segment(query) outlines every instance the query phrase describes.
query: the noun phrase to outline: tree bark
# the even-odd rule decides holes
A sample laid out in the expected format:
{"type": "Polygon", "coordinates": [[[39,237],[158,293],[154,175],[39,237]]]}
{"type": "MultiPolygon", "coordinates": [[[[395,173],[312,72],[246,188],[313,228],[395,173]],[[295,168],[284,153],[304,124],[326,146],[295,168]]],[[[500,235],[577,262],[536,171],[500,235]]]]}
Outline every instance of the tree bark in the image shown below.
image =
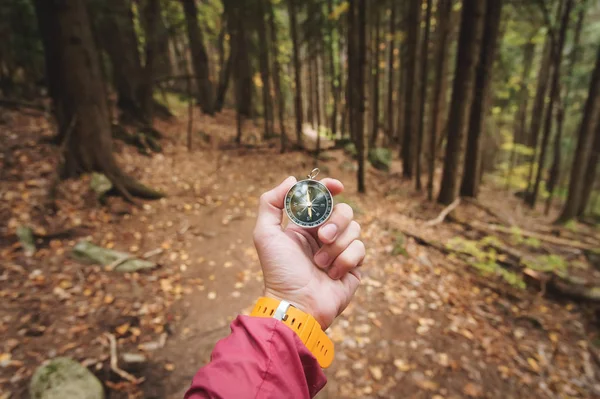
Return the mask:
{"type": "Polygon", "coordinates": [[[459,38],[454,82],[447,128],[447,141],[441,185],[438,202],[447,205],[453,202],[456,197],[456,189],[459,173],[465,127],[470,111],[475,75],[479,44],[480,43],[485,2],[480,0],[464,0],[462,8],[462,17],[459,38]]]}
{"type": "Polygon", "coordinates": [[[419,82],[418,59],[418,46],[420,34],[420,26],[421,0],[409,0],[408,9],[407,41],[406,68],[406,94],[404,108],[404,130],[401,149],[401,154],[403,170],[403,177],[408,179],[412,178],[415,161],[415,149],[413,135],[417,130],[417,120],[416,116],[419,115],[419,98],[414,82],[419,82]]]}
{"type": "Polygon", "coordinates": [[[389,146],[393,142],[394,130],[394,95],[394,51],[395,41],[394,39],[396,27],[396,2],[392,0],[389,23],[388,58],[388,66],[387,70],[388,74],[387,79],[387,108],[386,112],[387,120],[385,128],[386,128],[386,140],[389,146]]]}
{"type": "Polygon", "coordinates": [[[356,55],[357,71],[356,83],[353,88],[355,96],[355,100],[354,104],[356,108],[356,128],[357,132],[356,136],[357,144],[358,169],[357,174],[357,184],[359,193],[366,193],[365,176],[365,150],[364,146],[365,142],[364,131],[365,99],[365,77],[366,55],[366,0],[358,0],[357,19],[356,27],[358,30],[358,50],[356,55]]]}
{"type": "Polygon", "coordinates": [[[272,2],[270,0],[267,4],[267,8],[269,19],[270,35],[271,49],[273,68],[273,82],[275,89],[275,94],[278,107],[278,114],[281,142],[281,151],[282,153],[286,151],[288,138],[287,137],[285,125],[285,97],[282,92],[280,76],[280,70],[281,70],[278,58],[279,51],[275,18],[272,2]]]}
{"type": "Polygon", "coordinates": [[[445,100],[442,89],[444,85],[447,61],[447,56],[448,38],[450,30],[450,17],[452,10],[452,0],[439,0],[438,4],[437,27],[437,45],[436,52],[435,81],[433,91],[433,103],[431,115],[431,128],[429,146],[428,173],[428,182],[427,184],[428,198],[431,202],[433,198],[433,184],[434,178],[438,131],[443,119],[440,110],[445,100]]]}
{"type": "Polygon", "coordinates": [[[551,52],[552,56],[551,58],[554,65],[548,104],[545,117],[540,154],[535,182],[531,194],[527,196],[527,204],[533,209],[536,202],[543,173],[545,166],[545,160],[547,151],[547,147],[551,132],[552,120],[555,101],[559,98],[560,84],[560,74],[563,50],[571,9],[573,5],[573,0],[565,0],[565,5],[561,20],[560,29],[557,43],[552,47],[551,52]]]}
{"type": "Polygon", "coordinates": [[[134,29],[132,8],[129,0],[111,0],[102,4],[98,19],[100,33],[100,42],[111,62],[113,82],[117,93],[117,105],[122,114],[121,118],[126,121],[135,120],[145,122],[149,119],[147,115],[143,115],[140,87],[141,85],[142,69],[136,34],[134,29]]]}
{"type": "MultiPolygon", "coordinates": [[[[329,44],[328,48],[329,52],[329,69],[331,85],[331,90],[333,101],[331,119],[331,128],[332,136],[336,138],[337,132],[337,124],[340,95],[341,76],[338,74],[336,66],[336,61],[334,45],[336,33],[337,33],[335,24],[331,21],[329,23],[329,44]]],[[[333,11],[333,0],[327,0],[327,10],[329,15],[331,15],[333,11]]]]}
{"type": "Polygon", "coordinates": [[[269,50],[265,22],[265,15],[264,0],[256,0],[256,10],[257,14],[255,18],[259,41],[259,62],[262,85],[263,114],[264,124],[264,139],[268,139],[273,136],[272,119],[272,107],[270,82],[269,50]]]}
{"type": "MultiPolygon", "coordinates": [[[[586,173],[591,157],[592,149],[592,145],[595,139],[594,133],[597,137],[600,132],[596,128],[600,112],[600,46],[598,49],[595,67],[591,77],[590,86],[581,122],[579,128],[578,141],[572,165],[567,199],[559,217],[556,223],[565,223],[580,214],[584,192],[584,185],[586,173]]],[[[597,148],[598,144],[593,144],[597,148]]]]}
{"type": "Polygon", "coordinates": [[[487,111],[488,97],[492,79],[495,56],[502,13],[503,0],[492,0],[487,2],[484,20],[483,36],[480,48],[479,59],[476,69],[476,75],[468,129],[466,153],[460,190],[460,195],[467,197],[477,197],[479,183],[480,149],[480,141],[481,133],[484,127],[487,111]]]}
{"type": "Polygon", "coordinates": [[[373,78],[373,93],[371,101],[372,105],[372,112],[371,133],[369,143],[369,148],[375,148],[377,142],[379,126],[379,71],[380,53],[379,44],[381,40],[380,33],[380,15],[381,11],[375,3],[371,6],[373,7],[375,32],[372,42],[373,53],[372,57],[373,61],[372,80],[373,78]]]}
{"type": "Polygon", "coordinates": [[[202,110],[205,114],[214,115],[214,108],[212,88],[212,84],[210,80],[209,63],[208,56],[204,45],[202,32],[198,24],[198,18],[195,0],[181,0],[183,4],[189,41],[196,80],[198,86],[199,98],[198,100],[202,110]]]}
{"type": "Polygon", "coordinates": [[[44,42],[47,61],[52,58],[51,74],[46,78],[61,83],[53,93],[53,102],[57,103],[55,115],[62,135],[63,159],[60,176],[64,178],[75,176],[81,173],[96,171],[104,174],[110,179],[117,191],[129,200],[133,201],[133,196],[148,198],[160,198],[162,194],[147,188],[121,171],[112,153],[111,125],[103,86],[98,54],[92,36],[90,21],[83,0],[35,0],[35,5],[41,36],[48,38],[44,42]],[[47,42],[53,45],[46,46],[47,42]]]}
{"type": "Polygon", "coordinates": [[[297,17],[297,0],[288,0],[288,6],[290,22],[290,26],[293,48],[294,79],[295,83],[294,97],[295,103],[295,116],[296,138],[298,147],[303,148],[303,133],[302,129],[303,121],[302,92],[301,70],[300,55],[300,45],[298,36],[297,17]]]}
{"type": "Polygon", "coordinates": [[[425,19],[426,21],[424,36],[421,49],[421,70],[422,72],[420,81],[420,101],[417,137],[417,144],[415,157],[416,167],[415,186],[417,191],[422,190],[421,175],[421,157],[424,132],[424,122],[427,94],[428,65],[429,45],[429,40],[431,21],[432,0],[427,0],[427,7],[425,19]]]}
{"type": "MultiPolygon", "coordinates": [[[[548,215],[552,204],[555,188],[559,182],[561,165],[562,151],[562,138],[564,126],[564,115],[569,105],[570,90],[572,85],[573,76],[573,72],[577,62],[579,50],[579,45],[584,16],[585,16],[585,9],[583,6],[578,15],[577,21],[574,30],[573,41],[566,81],[564,85],[564,91],[562,101],[558,101],[556,116],[556,132],[553,147],[553,159],[551,167],[549,171],[546,187],[548,194],[545,207],[545,215],[548,215]]],[[[558,94],[560,97],[560,89],[558,94]]]]}
{"type": "Polygon", "coordinates": [[[595,185],[598,166],[600,162],[600,122],[597,122],[596,127],[596,131],[594,135],[592,149],[585,173],[580,203],[576,217],[582,217],[590,201],[591,195],[595,185]]]}

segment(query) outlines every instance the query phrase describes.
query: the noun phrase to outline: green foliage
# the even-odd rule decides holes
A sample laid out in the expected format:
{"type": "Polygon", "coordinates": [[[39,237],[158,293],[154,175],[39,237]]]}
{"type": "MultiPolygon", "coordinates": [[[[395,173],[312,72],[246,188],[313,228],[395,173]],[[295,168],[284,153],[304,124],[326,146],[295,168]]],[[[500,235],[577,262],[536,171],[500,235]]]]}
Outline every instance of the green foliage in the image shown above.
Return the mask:
{"type": "Polygon", "coordinates": [[[392,151],[387,148],[374,148],[369,151],[368,156],[369,161],[376,169],[385,171],[389,171],[391,165],[392,157],[392,151]]]}
{"type": "Polygon", "coordinates": [[[526,266],[534,270],[545,272],[552,272],[558,275],[562,276],[566,275],[568,267],[567,261],[562,257],[558,255],[553,254],[549,255],[536,256],[535,258],[523,260],[526,266]]]}
{"type": "Polygon", "coordinates": [[[338,195],[337,194],[335,203],[345,203],[350,206],[353,210],[354,214],[362,214],[364,213],[362,209],[358,204],[357,202],[343,195],[338,195]]]}
{"type": "Polygon", "coordinates": [[[467,263],[472,267],[476,269],[484,275],[497,275],[503,278],[510,285],[521,289],[525,288],[525,283],[521,276],[500,266],[497,262],[500,258],[495,249],[489,247],[499,242],[497,238],[492,236],[488,236],[479,241],[465,239],[461,237],[457,237],[453,238],[446,243],[446,247],[454,251],[459,252],[468,256],[467,263]]]}
{"type": "Polygon", "coordinates": [[[408,256],[408,254],[405,248],[406,241],[406,237],[400,232],[396,232],[395,238],[392,251],[392,255],[396,256],[400,255],[404,256],[408,256]]]}

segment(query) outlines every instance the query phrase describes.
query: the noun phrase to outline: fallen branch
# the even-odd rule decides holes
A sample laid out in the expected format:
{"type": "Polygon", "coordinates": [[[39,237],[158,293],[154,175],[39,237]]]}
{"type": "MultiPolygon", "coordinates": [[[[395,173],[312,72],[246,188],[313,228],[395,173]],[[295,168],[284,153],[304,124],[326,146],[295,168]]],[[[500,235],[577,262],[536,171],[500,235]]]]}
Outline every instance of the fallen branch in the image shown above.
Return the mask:
{"type": "Polygon", "coordinates": [[[459,198],[455,199],[451,204],[444,208],[440,214],[434,219],[430,220],[425,223],[424,224],[425,227],[431,227],[439,224],[443,222],[449,213],[453,211],[460,204],[461,200],[460,196],[459,198]]]}
{"type": "Polygon", "coordinates": [[[508,234],[512,234],[517,233],[523,236],[537,239],[541,241],[560,246],[563,246],[575,248],[583,250],[595,250],[597,247],[573,240],[565,239],[524,230],[519,228],[514,230],[503,226],[490,224],[485,224],[475,220],[467,224],[471,225],[477,229],[482,230],[488,233],[493,232],[498,232],[508,234]]]}
{"type": "Polygon", "coordinates": [[[162,254],[163,250],[162,248],[156,248],[156,249],[148,251],[149,252],[144,253],[142,257],[143,259],[147,259],[156,255],[162,254]]]}
{"type": "Polygon", "coordinates": [[[111,370],[124,379],[128,381],[137,385],[144,381],[145,377],[136,378],[136,377],[118,367],[117,343],[116,339],[114,335],[110,333],[105,333],[105,335],[109,341],[110,347],[110,364],[111,370]]]}
{"type": "Polygon", "coordinates": [[[512,226],[516,224],[510,219],[505,217],[487,206],[486,206],[474,198],[467,198],[467,197],[462,200],[480,209],[488,214],[493,217],[497,219],[502,223],[506,225],[512,226]]]}

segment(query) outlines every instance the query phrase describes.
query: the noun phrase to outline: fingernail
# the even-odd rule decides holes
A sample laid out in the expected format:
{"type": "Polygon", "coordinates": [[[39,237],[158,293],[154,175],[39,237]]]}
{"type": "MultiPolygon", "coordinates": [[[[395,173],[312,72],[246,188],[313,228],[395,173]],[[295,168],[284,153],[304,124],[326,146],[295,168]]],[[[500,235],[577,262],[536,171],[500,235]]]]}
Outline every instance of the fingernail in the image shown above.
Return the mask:
{"type": "Polygon", "coordinates": [[[314,260],[316,264],[320,267],[325,267],[328,265],[329,259],[329,254],[326,252],[321,252],[315,256],[314,260]]]}
{"type": "Polygon", "coordinates": [[[332,241],[336,236],[338,228],[335,224],[330,224],[323,227],[321,233],[322,238],[326,239],[327,240],[332,241]]]}

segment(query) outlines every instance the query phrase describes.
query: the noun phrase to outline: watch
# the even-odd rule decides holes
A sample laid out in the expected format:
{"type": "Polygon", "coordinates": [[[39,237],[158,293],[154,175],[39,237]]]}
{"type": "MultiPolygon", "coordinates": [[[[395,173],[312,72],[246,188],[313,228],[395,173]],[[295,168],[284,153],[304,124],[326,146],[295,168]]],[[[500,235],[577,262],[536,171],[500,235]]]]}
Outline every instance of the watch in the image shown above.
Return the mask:
{"type": "Polygon", "coordinates": [[[314,317],[298,309],[286,301],[281,301],[273,298],[265,297],[261,297],[257,301],[253,310],[249,316],[274,318],[281,321],[292,329],[315,357],[322,368],[326,368],[330,366],[334,357],[334,344],[321,328],[321,327],[314,317]]]}

